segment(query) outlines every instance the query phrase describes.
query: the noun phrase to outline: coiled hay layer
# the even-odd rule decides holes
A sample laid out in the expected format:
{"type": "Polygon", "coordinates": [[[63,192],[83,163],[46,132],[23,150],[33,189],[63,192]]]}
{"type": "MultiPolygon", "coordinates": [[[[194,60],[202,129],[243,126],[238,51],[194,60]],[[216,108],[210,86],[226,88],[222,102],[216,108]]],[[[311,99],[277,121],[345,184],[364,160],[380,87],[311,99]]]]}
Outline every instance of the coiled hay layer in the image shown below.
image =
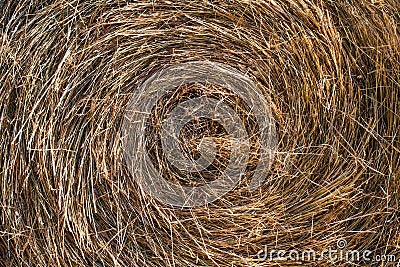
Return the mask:
{"type": "MultiPolygon", "coordinates": [[[[116,1],[0,0],[0,111],[1,115],[0,162],[0,263],[4,266],[241,266],[300,265],[292,261],[257,261],[257,253],[266,246],[277,251],[281,249],[318,250],[336,247],[339,239],[347,240],[347,249],[370,250],[379,255],[400,253],[399,211],[400,167],[400,59],[399,40],[400,4],[397,0],[335,1],[325,0],[217,1],[116,1]],[[125,108],[133,92],[150,76],[167,67],[190,61],[218,62],[232,67],[247,75],[263,93],[276,121],[278,140],[274,162],[262,186],[251,193],[242,185],[210,205],[196,208],[179,208],[165,205],[143,193],[127,168],[122,151],[120,130],[125,108]]],[[[333,266],[324,259],[317,266],[333,266]]],[[[172,95],[171,101],[179,101],[180,93],[172,95]]],[[[303,266],[313,266],[315,262],[303,262],[303,266]]],[[[223,90],[211,86],[206,90],[223,90]]]]}

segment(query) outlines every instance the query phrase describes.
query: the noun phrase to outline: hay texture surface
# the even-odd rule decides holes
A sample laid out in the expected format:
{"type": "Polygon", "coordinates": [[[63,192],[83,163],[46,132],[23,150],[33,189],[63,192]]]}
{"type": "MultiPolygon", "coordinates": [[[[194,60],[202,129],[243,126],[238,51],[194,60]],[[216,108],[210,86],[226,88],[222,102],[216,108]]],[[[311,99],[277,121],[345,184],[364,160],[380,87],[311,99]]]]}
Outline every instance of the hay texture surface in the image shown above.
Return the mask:
{"type": "MultiPolygon", "coordinates": [[[[338,261],[302,262],[257,260],[257,253],[266,246],[275,250],[336,248],[338,240],[346,240],[346,249],[370,250],[376,255],[400,255],[399,205],[400,197],[400,44],[399,40],[400,4],[397,0],[353,0],[171,1],[120,1],[2,0],[0,7],[0,266],[335,266],[351,266],[349,262],[338,261]],[[251,193],[241,182],[233,191],[211,203],[197,208],[179,208],[163,204],[143,192],[125,163],[120,131],[126,106],[132,95],[144,81],[162,69],[182,63],[196,61],[221,63],[246,74],[263,94],[275,120],[278,139],[274,161],[261,187],[251,193]]],[[[196,121],[182,137],[188,151],[193,151],[199,135],[193,128],[204,129],[199,133],[208,135],[214,129],[220,160],[213,171],[223,168],[230,148],[223,129],[206,121],[196,121]]],[[[159,105],[164,108],[200,91],[204,94],[224,95],[224,88],[195,84],[182,87],[159,105]]],[[[201,183],[218,178],[218,173],[212,171],[187,181],[175,174],[153,146],[153,156],[167,179],[183,183],[201,183]]],[[[376,266],[388,266],[395,263],[377,262],[376,266]]],[[[251,176],[251,161],[246,176],[251,176]]]]}

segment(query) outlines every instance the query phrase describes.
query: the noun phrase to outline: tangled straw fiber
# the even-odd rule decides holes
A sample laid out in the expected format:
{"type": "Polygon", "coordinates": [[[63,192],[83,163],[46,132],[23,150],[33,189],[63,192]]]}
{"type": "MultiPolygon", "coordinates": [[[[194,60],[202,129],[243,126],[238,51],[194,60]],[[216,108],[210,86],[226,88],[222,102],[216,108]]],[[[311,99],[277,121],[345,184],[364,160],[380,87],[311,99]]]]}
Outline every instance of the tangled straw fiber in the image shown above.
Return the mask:
{"type": "MultiPolygon", "coordinates": [[[[0,165],[0,266],[317,266],[351,266],[347,261],[294,262],[289,260],[260,261],[256,254],[266,246],[275,250],[336,248],[338,240],[346,241],[348,250],[369,250],[378,255],[400,255],[399,203],[400,199],[400,45],[399,41],[400,3],[396,0],[356,0],[174,1],[124,1],[2,0],[0,4],[0,165]],[[181,208],[164,204],[142,191],[124,161],[120,132],[126,106],[131,96],[145,80],[165,68],[182,63],[196,61],[221,63],[244,73],[261,90],[275,120],[278,139],[274,161],[261,187],[251,192],[241,185],[217,200],[201,207],[181,208]]],[[[205,124],[203,134],[217,128],[220,164],[213,167],[223,168],[230,148],[223,129],[208,122],[194,122],[195,125],[205,124]]],[[[208,94],[224,94],[224,89],[216,86],[193,84],[179,89],[194,92],[203,86],[208,94]]],[[[182,140],[193,153],[192,141],[200,138],[192,126],[182,140]]],[[[180,180],[161,159],[157,168],[170,180],[180,180]]],[[[208,172],[209,177],[194,177],[195,183],[217,178],[218,172],[208,172]]],[[[168,104],[179,102],[184,93],[169,94],[168,104]]],[[[375,265],[390,266],[387,261],[375,265]]],[[[156,145],[153,157],[158,157],[156,145]]]]}

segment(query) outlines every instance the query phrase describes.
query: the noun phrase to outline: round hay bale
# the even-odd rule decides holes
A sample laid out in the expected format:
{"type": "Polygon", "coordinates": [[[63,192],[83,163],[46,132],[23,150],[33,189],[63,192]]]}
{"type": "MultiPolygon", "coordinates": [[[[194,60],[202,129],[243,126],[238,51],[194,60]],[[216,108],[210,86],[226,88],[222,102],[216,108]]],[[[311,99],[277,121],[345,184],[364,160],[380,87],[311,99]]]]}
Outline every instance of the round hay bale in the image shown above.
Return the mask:
{"type": "Polygon", "coordinates": [[[386,266],[394,257],[379,262],[377,256],[400,256],[399,208],[400,166],[400,53],[399,40],[400,4],[397,0],[333,1],[328,0],[142,1],[120,1],[2,0],[0,4],[0,165],[0,265],[7,266],[323,266],[354,264],[374,264],[386,266]],[[231,189],[207,198],[213,191],[202,191],[185,204],[191,189],[218,181],[233,164],[233,155],[242,155],[231,138],[237,132],[231,132],[220,115],[220,121],[189,113],[197,107],[193,104],[179,114],[186,123],[173,135],[188,158],[197,163],[211,152],[215,160],[206,168],[195,172],[173,163],[174,152],[166,153],[169,142],[162,143],[163,120],[181,104],[200,97],[223,103],[237,115],[244,128],[240,133],[247,135],[247,161],[231,189]],[[146,111],[141,131],[125,131],[128,111],[132,104],[145,108],[132,111],[146,111]],[[355,260],[339,257],[333,258],[319,255],[326,249],[372,253],[355,260]],[[169,183],[150,192],[154,184],[139,179],[151,167],[169,183]],[[319,258],[289,256],[289,250],[316,252],[319,258]],[[173,184],[190,189],[178,199],[170,190],[173,184]],[[232,89],[238,84],[241,92],[261,92],[245,98],[232,89]],[[162,75],[181,66],[181,74],[162,75]],[[166,77],[158,88],[153,82],[160,77],[166,77]],[[259,184],[253,188],[249,187],[257,174],[259,184]],[[284,258],[276,257],[279,250],[287,252],[284,258]],[[259,122],[261,117],[266,119],[266,125],[259,122]],[[134,165],[139,155],[141,165],[134,165]],[[131,141],[123,142],[128,134],[131,141]]]}

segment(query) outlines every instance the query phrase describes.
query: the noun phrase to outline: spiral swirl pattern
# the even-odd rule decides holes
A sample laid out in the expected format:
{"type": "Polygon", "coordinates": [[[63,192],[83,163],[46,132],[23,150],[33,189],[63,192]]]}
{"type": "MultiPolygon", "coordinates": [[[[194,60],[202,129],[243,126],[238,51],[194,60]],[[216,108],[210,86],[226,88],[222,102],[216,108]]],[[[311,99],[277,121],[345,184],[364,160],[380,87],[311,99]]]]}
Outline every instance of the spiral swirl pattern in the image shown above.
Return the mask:
{"type": "MultiPolygon", "coordinates": [[[[256,254],[266,246],[277,250],[295,248],[299,250],[335,248],[338,240],[347,240],[347,249],[369,250],[376,254],[399,254],[400,122],[400,54],[399,39],[400,3],[396,0],[276,0],[194,1],[0,0],[0,265],[13,266],[267,266],[272,265],[297,266],[294,262],[259,262],[256,254]]],[[[318,266],[342,265],[347,263],[319,262],[318,266]]]]}

